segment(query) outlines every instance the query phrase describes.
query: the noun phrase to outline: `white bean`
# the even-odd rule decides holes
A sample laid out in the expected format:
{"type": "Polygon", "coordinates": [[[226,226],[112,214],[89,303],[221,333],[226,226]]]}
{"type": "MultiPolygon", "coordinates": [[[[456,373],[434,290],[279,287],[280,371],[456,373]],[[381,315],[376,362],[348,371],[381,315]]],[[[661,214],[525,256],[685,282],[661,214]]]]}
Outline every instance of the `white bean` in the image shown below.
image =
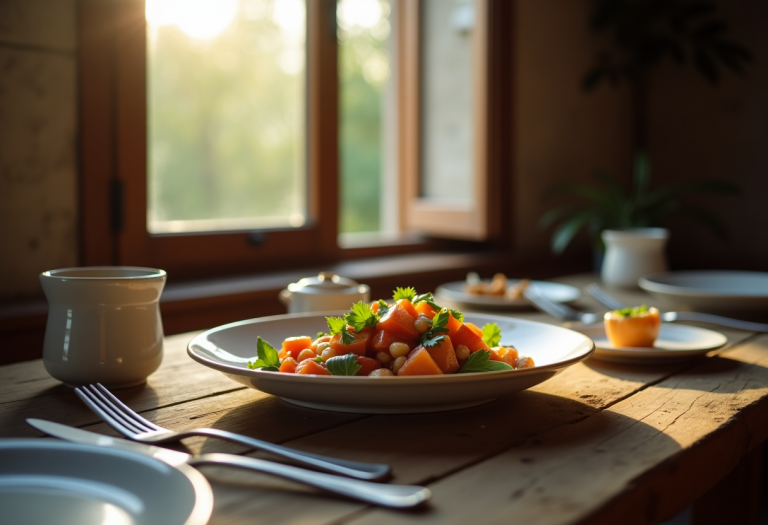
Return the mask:
{"type": "Polygon", "coordinates": [[[377,360],[383,364],[387,364],[391,362],[392,358],[391,354],[387,352],[381,351],[382,352],[377,352],[376,357],[377,360]]]}
{"type": "Polygon", "coordinates": [[[408,345],[404,343],[400,342],[396,342],[391,344],[389,348],[389,352],[393,358],[398,358],[406,355],[411,351],[408,345]]]}
{"type": "Polygon", "coordinates": [[[369,374],[369,377],[385,377],[394,376],[394,375],[389,369],[385,368],[381,368],[373,371],[369,374]]]}
{"type": "Polygon", "coordinates": [[[461,344],[463,345],[458,345],[455,350],[456,356],[458,360],[463,361],[469,358],[470,352],[469,348],[465,345],[461,344]]]}
{"type": "Polygon", "coordinates": [[[392,366],[392,371],[395,375],[396,374],[398,373],[400,369],[406,361],[406,357],[405,356],[401,356],[396,358],[392,366]]]}

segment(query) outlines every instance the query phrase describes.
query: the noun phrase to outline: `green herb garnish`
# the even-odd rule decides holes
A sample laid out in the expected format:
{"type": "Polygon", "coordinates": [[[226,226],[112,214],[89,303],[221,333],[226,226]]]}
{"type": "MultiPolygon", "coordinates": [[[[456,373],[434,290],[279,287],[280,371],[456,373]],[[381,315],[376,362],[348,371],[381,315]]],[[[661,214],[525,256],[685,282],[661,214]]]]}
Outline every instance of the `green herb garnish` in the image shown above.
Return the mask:
{"type": "Polygon", "coordinates": [[[416,291],[413,287],[409,287],[405,288],[397,287],[393,294],[394,301],[401,299],[407,299],[412,302],[416,296],[416,291]]]}
{"type": "Polygon", "coordinates": [[[425,302],[427,304],[435,310],[438,311],[442,310],[442,308],[434,302],[433,294],[430,292],[424,294],[418,295],[413,299],[412,303],[415,305],[421,302],[425,302]]]}
{"type": "Polygon", "coordinates": [[[360,333],[366,326],[375,329],[380,317],[372,311],[371,306],[361,301],[352,306],[350,313],[345,314],[344,321],[353,328],[356,333],[360,333]]]}
{"type": "Polygon", "coordinates": [[[446,336],[440,335],[449,332],[449,330],[446,326],[449,319],[449,311],[444,309],[437,313],[431,322],[432,326],[418,339],[419,343],[426,347],[435,346],[441,341],[440,337],[444,338],[446,336]]]}
{"type": "Polygon", "coordinates": [[[445,309],[452,314],[455,319],[461,322],[463,322],[464,318],[464,314],[460,311],[456,309],[445,309]]]}
{"type": "Polygon", "coordinates": [[[318,355],[314,360],[315,362],[320,363],[324,362],[324,361],[322,357],[318,355]]]}
{"type": "Polygon", "coordinates": [[[379,310],[378,313],[380,317],[386,315],[389,310],[389,306],[387,304],[384,300],[380,299],[378,302],[379,306],[379,310]]]}
{"type": "Polygon", "coordinates": [[[327,335],[325,332],[318,332],[316,338],[317,339],[319,339],[327,335]]]}
{"type": "Polygon", "coordinates": [[[350,354],[330,358],[326,363],[327,369],[332,375],[349,376],[354,376],[362,367],[355,358],[355,354],[350,354]]]}
{"type": "Polygon", "coordinates": [[[637,317],[643,314],[648,312],[647,306],[643,304],[644,305],[634,307],[630,307],[622,309],[616,310],[613,312],[616,314],[623,317],[637,317]]]}
{"type": "Polygon", "coordinates": [[[279,371],[280,363],[278,353],[270,344],[258,336],[257,339],[257,359],[254,361],[249,361],[247,364],[248,369],[260,369],[266,371],[279,371]]]}
{"type": "Polygon", "coordinates": [[[499,345],[501,338],[501,331],[499,326],[495,323],[489,323],[484,325],[482,329],[483,337],[483,341],[490,347],[494,347],[499,345]]]}
{"type": "Polygon", "coordinates": [[[340,342],[346,345],[350,344],[354,341],[354,337],[347,329],[347,323],[344,318],[336,317],[327,317],[326,319],[331,335],[340,335],[340,342]]]}
{"type": "Polygon", "coordinates": [[[506,363],[490,360],[491,352],[486,350],[481,349],[471,354],[463,366],[457,373],[491,372],[495,371],[514,370],[513,367],[506,363]]]}

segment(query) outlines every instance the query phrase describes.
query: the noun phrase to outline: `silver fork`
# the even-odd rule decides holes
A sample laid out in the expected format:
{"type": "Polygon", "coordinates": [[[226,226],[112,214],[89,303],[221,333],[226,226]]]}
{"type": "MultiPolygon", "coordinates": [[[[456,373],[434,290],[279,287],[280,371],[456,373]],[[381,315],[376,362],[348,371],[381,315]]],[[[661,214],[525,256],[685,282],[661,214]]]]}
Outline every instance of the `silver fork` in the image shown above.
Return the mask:
{"type": "Polygon", "coordinates": [[[365,480],[378,480],[387,476],[391,469],[389,465],[358,462],[328,457],[301,451],[223,430],[208,428],[198,428],[177,432],[155,425],[130,409],[100,384],[75,387],[75,392],[87,406],[112,428],[127,438],[140,442],[155,444],[178,441],[186,437],[197,436],[216,437],[265,451],[290,460],[325,471],[365,480]]]}
{"type": "MultiPolygon", "coordinates": [[[[695,312],[685,312],[669,311],[660,314],[662,321],[666,322],[685,321],[692,321],[708,323],[733,328],[758,332],[768,332],[768,324],[739,320],[729,318],[711,314],[695,312]]],[[[626,308],[625,305],[608,294],[596,283],[592,283],[583,288],[586,293],[610,310],[615,310],[626,308]]]]}
{"type": "Polygon", "coordinates": [[[596,314],[578,311],[564,304],[554,302],[546,298],[534,290],[530,286],[524,290],[523,295],[528,301],[541,310],[562,321],[576,321],[585,324],[593,324],[602,320],[602,316],[596,314]]]}

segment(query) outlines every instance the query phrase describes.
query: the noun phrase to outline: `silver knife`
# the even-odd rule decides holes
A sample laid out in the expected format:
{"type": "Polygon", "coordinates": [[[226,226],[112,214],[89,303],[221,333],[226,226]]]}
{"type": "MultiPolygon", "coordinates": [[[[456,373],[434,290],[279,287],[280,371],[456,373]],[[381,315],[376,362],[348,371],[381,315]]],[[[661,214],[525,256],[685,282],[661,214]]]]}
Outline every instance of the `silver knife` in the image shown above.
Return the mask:
{"type": "Polygon", "coordinates": [[[194,466],[207,465],[230,466],[274,475],[351,498],[382,506],[396,508],[404,508],[416,506],[427,500],[432,495],[428,488],[417,486],[383,484],[363,481],[309,470],[250,457],[219,453],[204,454],[196,457],[181,452],[111,437],[48,421],[30,418],[26,420],[33,427],[47,434],[69,441],[109,447],[136,452],[153,457],[173,466],[184,464],[194,466]]]}

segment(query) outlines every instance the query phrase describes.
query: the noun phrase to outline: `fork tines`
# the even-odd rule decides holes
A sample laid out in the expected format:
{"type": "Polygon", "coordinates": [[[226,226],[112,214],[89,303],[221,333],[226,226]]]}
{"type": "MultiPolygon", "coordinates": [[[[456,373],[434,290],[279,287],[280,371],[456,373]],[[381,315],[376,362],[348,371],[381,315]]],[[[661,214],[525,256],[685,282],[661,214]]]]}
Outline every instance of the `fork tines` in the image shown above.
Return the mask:
{"type": "Polygon", "coordinates": [[[131,410],[100,384],[77,387],[75,391],[82,401],[114,429],[125,436],[129,436],[160,429],[131,410]]]}

